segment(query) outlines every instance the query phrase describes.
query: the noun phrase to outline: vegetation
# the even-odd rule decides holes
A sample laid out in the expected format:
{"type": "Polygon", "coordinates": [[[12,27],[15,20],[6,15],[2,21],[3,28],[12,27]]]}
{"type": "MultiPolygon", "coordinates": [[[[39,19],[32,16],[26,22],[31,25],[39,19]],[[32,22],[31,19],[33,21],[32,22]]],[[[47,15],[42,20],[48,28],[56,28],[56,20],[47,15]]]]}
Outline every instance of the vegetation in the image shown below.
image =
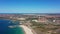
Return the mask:
{"type": "MultiPolygon", "coordinates": [[[[59,29],[60,27],[60,25],[59,25],[47,24],[38,23],[34,21],[29,21],[33,24],[31,25],[33,28],[37,33],[38,34],[40,34],[42,31],[44,34],[47,33],[49,33],[47,32],[52,30],[51,34],[53,34],[53,31],[59,29]]],[[[56,34],[56,33],[55,32],[55,34],[56,34]]]]}

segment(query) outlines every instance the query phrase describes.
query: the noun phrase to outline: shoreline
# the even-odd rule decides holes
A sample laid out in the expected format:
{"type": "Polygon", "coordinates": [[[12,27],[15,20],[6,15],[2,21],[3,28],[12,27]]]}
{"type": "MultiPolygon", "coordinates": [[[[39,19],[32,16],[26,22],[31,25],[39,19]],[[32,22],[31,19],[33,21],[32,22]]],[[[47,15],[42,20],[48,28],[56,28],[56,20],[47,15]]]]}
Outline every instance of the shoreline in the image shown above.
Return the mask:
{"type": "Polygon", "coordinates": [[[31,29],[24,25],[20,25],[20,27],[22,27],[25,32],[25,34],[33,34],[32,29],[31,29]]]}

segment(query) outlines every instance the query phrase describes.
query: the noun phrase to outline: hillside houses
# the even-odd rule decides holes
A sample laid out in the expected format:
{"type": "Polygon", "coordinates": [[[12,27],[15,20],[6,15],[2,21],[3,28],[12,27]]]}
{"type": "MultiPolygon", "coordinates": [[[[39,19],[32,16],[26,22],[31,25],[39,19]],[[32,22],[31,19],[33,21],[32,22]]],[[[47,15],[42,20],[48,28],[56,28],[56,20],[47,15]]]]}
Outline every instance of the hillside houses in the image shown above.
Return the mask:
{"type": "Polygon", "coordinates": [[[21,20],[30,20],[42,23],[50,23],[48,22],[53,23],[60,23],[60,15],[29,15],[17,14],[0,14],[0,18],[11,18],[21,20]]]}

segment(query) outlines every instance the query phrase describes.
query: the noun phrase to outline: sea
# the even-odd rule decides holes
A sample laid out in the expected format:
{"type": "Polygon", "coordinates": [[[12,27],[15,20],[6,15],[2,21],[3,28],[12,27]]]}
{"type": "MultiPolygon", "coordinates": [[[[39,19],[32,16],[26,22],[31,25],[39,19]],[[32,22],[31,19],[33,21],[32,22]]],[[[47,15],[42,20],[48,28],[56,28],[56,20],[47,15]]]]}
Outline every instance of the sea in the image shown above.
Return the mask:
{"type": "Polygon", "coordinates": [[[0,19],[0,34],[24,34],[24,32],[22,28],[18,26],[20,25],[16,23],[18,23],[18,22],[17,20],[14,24],[12,20],[2,19],[0,19]],[[14,26],[12,28],[8,26],[14,26]]]}

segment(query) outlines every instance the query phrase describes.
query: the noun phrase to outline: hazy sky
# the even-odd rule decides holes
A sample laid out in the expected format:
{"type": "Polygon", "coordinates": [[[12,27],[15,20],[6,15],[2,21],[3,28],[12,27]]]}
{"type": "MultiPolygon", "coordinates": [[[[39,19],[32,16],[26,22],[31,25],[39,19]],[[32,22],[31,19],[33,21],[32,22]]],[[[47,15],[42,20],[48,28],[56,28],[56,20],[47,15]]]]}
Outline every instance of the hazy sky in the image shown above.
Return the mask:
{"type": "Polygon", "coordinates": [[[60,0],[0,0],[0,13],[60,13],[60,0]]]}

